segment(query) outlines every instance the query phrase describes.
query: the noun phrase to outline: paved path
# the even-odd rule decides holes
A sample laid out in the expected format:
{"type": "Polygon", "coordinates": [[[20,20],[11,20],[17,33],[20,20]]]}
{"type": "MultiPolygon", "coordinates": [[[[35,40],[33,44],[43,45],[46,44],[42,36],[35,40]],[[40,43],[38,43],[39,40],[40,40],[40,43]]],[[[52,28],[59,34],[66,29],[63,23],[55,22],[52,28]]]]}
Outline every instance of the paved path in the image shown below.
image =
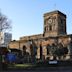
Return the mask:
{"type": "Polygon", "coordinates": [[[26,70],[13,70],[9,71],[11,70],[5,71],[0,71],[1,72],[72,72],[72,67],[50,67],[46,68],[38,68],[40,69],[36,68],[38,69],[26,70]]]}

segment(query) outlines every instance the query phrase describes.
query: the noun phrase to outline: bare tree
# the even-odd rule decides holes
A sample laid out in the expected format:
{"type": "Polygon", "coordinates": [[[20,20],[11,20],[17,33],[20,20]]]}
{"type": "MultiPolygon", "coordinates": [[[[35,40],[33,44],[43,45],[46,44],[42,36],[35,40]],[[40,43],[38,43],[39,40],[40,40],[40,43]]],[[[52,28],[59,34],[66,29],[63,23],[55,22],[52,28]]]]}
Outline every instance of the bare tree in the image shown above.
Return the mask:
{"type": "Polygon", "coordinates": [[[11,29],[11,24],[7,17],[0,12],[0,32],[3,32],[8,30],[11,29]]]}
{"type": "Polygon", "coordinates": [[[12,26],[11,25],[11,21],[6,17],[8,16],[3,15],[0,11],[0,46],[2,44],[3,36],[4,31],[5,32],[9,32],[10,29],[11,31],[12,26]]]}

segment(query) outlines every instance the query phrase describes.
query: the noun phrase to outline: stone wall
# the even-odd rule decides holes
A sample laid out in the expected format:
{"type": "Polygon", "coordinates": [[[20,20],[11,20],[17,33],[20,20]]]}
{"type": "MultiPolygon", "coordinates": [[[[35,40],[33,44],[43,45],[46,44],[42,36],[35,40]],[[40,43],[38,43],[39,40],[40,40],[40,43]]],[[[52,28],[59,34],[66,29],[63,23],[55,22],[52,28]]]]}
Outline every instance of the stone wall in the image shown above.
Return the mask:
{"type": "Polygon", "coordinates": [[[43,34],[37,34],[39,35],[34,35],[28,36],[20,37],[20,40],[25,40],[36,39],[43,38],[43,34]]]}
{"type": "MultiPolygon", "coordinates": [[[[72,35],[64,35],[64,36],[50,37],[40,38],[36,39],[26,40],[14,41],[9,44],[9,47],[12,48],[23,50],[23,46],[26,46],[27,50],[26,48],[27,53],[28,51],[30,55],[31,53],[31,49],[30,51],[31,47],[30,48],[31,44],[33,49],[33,53],[36,52],[37,52],[35,56],[35,57],[39,59],[40,57],[40,44],[42,47],[42,54],[45,59],[47,59],[49,57],[51,59],[53,59],[53,54],[52,56],[51,51],[49,52],[50,54],[47,54],[47,45],[50,45],[53,49],[54,46],[51,45],[56,45],[58,47],[59,44],[62,44],[64,46],[62,47],[67,47],[68,49],[68,53],[66,59],[70,59],[70,55],[72,51],[69,50],[71,50],[69,45],[71,40],[70,36],[72,35]]],[[[58,58],[57,57],[57,59],[58,59],[58,58]]]]}

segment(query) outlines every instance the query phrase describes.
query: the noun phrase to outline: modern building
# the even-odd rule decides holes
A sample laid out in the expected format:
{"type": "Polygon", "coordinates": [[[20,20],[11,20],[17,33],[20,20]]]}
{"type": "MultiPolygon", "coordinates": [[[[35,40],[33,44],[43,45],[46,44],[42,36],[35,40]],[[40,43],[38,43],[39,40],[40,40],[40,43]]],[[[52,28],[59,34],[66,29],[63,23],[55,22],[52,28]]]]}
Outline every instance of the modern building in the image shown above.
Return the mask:
{"type": "Polygon", "coordinates": [[[26,50],[26,52],[28,52],[31,56],[36,58],[38,59],[47,60],[47,59],[51,60],[55,59],[60,60],[58,59],[63,60],[71,60],[72,54],[72,34],[67,35],[66,28],[66,18],[67,18],[65,14],[57,10],[56,11],[52,11],[52,12],[45,13],[43,17],[44,17],[44,29],[42,34],[35,35],[29,36],[20,37],[20,40],[16,41],[15,40],[10,42],[9,47],[9,48],[14,49],[19,49],[23,51],[26,50]]]}
{"type": "Polygon", "coordinates": [[[0,32],[0,47],[7,47],[9,42],[12,40],[12,35],[13,34],[9,33],[0,32]]]}

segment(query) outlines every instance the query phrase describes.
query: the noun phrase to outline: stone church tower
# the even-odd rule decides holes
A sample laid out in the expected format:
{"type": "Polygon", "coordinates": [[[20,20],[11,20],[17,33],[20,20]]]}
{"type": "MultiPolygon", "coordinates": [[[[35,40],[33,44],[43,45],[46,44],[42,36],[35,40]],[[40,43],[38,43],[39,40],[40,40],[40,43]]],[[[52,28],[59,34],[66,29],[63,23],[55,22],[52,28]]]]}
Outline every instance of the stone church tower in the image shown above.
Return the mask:
{"type": "Polygon", "coordinates": [[[22,51],[23,53],[24,47],[26,47],[26,51],[28,52],[31,57],[34,57],[31,59],[38,58],[36,59],[47,60],[45,59],[53,60],[55,57],[58,61],[59,60],[58,56],[62,55],[60,56],[62,57],[59,59],[63,60],[71,60],[72,58],[72,34],[67,35],[66,28],[66,15],[61,12],[57,10],[55,11],[49,12],[44,14],[44,29],[42,34],[27,36],[20,37],[20,40],[15,41],[11,41],[9,45],[10,49],[18,49],[22,51]]]}
{"type": "Polygon", "coordinates": [[[52,37],[60,35],[65,35],[66,33],[66,15],[62,13],[59,11],[52,11],[54,12],[45,13],[44,16],[44,33],[45,37],[52,36],[52,37]]]}

